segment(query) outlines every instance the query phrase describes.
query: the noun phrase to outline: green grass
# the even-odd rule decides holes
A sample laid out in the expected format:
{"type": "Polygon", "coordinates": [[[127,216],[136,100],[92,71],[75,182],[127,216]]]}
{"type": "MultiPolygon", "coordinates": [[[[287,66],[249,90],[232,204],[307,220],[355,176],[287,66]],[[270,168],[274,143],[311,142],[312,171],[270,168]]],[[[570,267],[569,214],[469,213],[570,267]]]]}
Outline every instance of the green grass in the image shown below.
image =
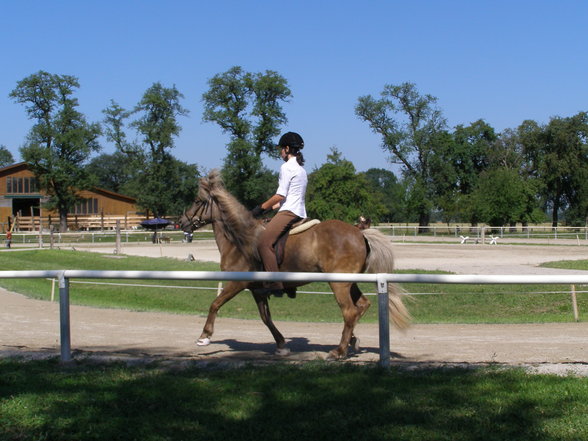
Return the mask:
{"type": "MultiPolygon", "coordinates": [[[[405,284],[403,288],[412,293],[437,293],[443,295],[415,295],[407,301],[416,323],[497,323],[564,322],[573,320],[569,286],[537,285],[457,285],[405,284]]],[[[216,294],[217,282],[191,281],[119,280],[98,280],[93,282],[120,284],[124,286],[80,283],[73,279],[70,288],[71,303],[100,307],[121,308],[142,311],[164,311],[183,314],[205,315],[216,294]],[[194,287],[205,287],[210,289],[194,289],[194,287]],[[138,284],[154,286],[133,286],[138,284]]],[[[167,270],[214,271],[220,269],[215,263],[190,262],[167,258],[153,258],[126,256],[120,258],[89,252],[59,250],[29,250],[14,252],[0,252],[0,267],[6,270],[85,269],[100,270],[167,270]]],[[[270,303],[274,319],[315,322],[340,322],[341,315],[332,295],[299,294],[297,299],[272,299],[270,303]]],[[[49,300],[51,295],[51,281],[42,279],[0,279],[0,286],[38,299],[49,300]]],[[[228,303],[220,310],[223,317],[258,319],[257,309],[249,292],[244,292],[228,303]]],[[[581,321],[588,319],[588,295],[581,293],[577,295],[581,321]]],[[[330,292],[326,283],[315,283],[304,286],[299,290],[330,292]]],[[[563,267],[588,270],[588,261],[565,262],[563,267]]],[[[361,321],[377,322],[377,307],[373,306],[361,321]]],[[[374,292],[375,288],[372,284],[361,284],[363,292],[374,292]]],[[[417,273],[417,270],[409,270],[405,273],[417,273]]]]}
{"type": "Polygon", "coordinates": [[[300,366],[284,364],[269,367],[247,366],[237,369],[204,368],[165,369],[160,366],[127,367],[119,365],[92,365],[87,363],[65,368],[52,361],[22,363],[5,360],[0,363],[0,439],[8,441],[59,440],[139,440],[143,441],[204,440],[289,440],[294,439],[327,440],[344,438],[356,440],[436,440],[468,441],[479,440],[573,440],[588,439],[588,379],[526,374],[518,370],[419,370],[411,372],[336,364],[308,363],[300,366]]]}
{"type": "Polygon", "coordinates": [[[588,260],[572,260],[568,261],[564,261],[550,262],[542,264],[541,266],[551,268],[567,269],[582,270],[588,270],[588,260]]]}

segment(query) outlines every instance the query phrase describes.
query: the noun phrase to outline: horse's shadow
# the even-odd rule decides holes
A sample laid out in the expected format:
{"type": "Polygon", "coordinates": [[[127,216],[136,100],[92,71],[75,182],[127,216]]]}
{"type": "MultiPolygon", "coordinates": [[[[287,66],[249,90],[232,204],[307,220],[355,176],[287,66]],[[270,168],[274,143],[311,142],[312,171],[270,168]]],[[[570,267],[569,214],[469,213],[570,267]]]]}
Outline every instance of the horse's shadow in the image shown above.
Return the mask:
{"type": "MultiPolygon", "coordinates": [[[[274,354],[276,350],[276,343],[256,343],[241,341],[233,339],[226,339],[222,340],[217,340],[213,343],[220,345],[226,345],[230,351],[238,353],[257,353],[261,352],[270,354],[274,354]]],[[[293,353],[327,353],[335,347],[335,345],[328,345],[311,343],[309,339],[304,337],[296,337],[287,339],[286,347],[293,353]]],[[[359,353],[379,353],[379,349],[372,347],[361,347],[359,353]]],[[[350,348],[349,351],[349,356],[352,357],[357,354],[350,348]]]]}

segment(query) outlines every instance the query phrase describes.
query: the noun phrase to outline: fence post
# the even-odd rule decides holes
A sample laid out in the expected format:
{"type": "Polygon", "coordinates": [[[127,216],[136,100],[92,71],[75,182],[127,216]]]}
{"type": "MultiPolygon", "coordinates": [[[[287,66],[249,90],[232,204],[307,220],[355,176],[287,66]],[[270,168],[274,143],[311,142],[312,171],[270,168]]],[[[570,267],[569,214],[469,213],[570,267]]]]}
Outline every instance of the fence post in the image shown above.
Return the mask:
{"type": "Polygon", "coordinates": [[[578,308],[577,303],[576,290],[575,285],[571,285],[571,295],[573,311],[574,319],[577,323],[579,320],[578,308]]]}
{"type": "Polygon", "coordinates": [[[384,274],[377,274],[377,281],[378,303],[379,325],[379,342],[380,360],[379,362],[380,366],[387,368],[390,366],[390,338],[389,315],[389,307],[388,282],[384,274]]]}
{"type": "Polygon", "coordinates": [[[42,249],[44,245],[43,240],[43,236],[42,225],[40,221],[39,224],[39,229],[38,242],[39,248],[41,248],[42,249]]]}
{"type": "Polygon", "coordinates": [[[115,241],[116,243],[115,248],[116,246],[115,252],[117,255],[121,253],[121,237],[120,220],[116,219],[116,237],[115,241]]]}
{"type": "Polygon", "coordinates": [[[67,362],[71,361],[71,343],[70,320],[69,291],[69,279],[65,277],[64,271],[59,276],[59,287],[60,309],[60,340],[61,362],[67,362]]]}

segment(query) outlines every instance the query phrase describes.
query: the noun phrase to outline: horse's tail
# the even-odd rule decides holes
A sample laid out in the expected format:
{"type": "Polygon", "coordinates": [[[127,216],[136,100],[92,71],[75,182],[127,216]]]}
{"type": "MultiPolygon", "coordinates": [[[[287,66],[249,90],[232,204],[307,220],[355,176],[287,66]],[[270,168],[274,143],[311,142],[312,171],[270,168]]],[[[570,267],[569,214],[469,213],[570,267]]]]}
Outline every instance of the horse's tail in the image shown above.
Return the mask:
{"type": "MultiPolygon", "coordinates": [[[[362,231],[368,247],[368,252],[365,272],[374,273],[391,273],[394,268],[394,261],[392,245],[387,237],[376,229],[367,229],[362,231]]],[[[408,327],[411,319],[410,313],[404,304],[402,298],[403,293],[402,289],[395,284],[389,282],[388,287],[390,316],[395,326],[401,329],[408,327]]]]}

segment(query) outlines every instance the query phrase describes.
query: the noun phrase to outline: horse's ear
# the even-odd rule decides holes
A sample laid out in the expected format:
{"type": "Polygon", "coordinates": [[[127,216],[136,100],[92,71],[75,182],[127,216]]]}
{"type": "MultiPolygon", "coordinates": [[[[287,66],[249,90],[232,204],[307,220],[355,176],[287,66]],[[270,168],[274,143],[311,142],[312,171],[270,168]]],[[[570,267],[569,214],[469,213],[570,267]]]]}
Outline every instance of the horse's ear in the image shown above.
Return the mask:
{"type": "Polygon", "coordinates": [[[218,169],[214,169],[209,173],[208,177],[209,187],[211,191],[216,188],[220,187],[224,187],[224,186],[220,172],[218,169]]]}
{"type": "Polygon", "coordinates": [[[199,182],[199,186],[198,197],[202,200],[208,199],[210,193],[210,189],[209,178],[205,177],[201,177],[199,182]]]}

